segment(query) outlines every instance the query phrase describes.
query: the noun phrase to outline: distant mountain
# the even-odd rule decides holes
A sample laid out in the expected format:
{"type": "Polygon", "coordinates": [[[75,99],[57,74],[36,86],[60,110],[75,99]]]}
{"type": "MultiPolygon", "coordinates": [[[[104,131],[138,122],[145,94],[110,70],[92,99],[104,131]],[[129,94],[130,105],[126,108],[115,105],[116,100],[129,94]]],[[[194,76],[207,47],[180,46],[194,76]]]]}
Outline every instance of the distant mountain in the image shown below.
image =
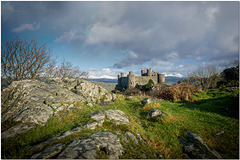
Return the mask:
{"type": "Polygon", "coordinates": [[[165,82],[166,80],[167,84],[172,85],[174,84],[182,79],[186,78],[184,77],[178,77],[172,76],[169,76],[165,77],[165,82]]]}
{"type": "MultiPolygon", "coordinates": [[[[119,81],[117,79],[113,79],[103,78],[95,78],[91,79],[87,79],[90,81],[104,82],[107,83],[116,83],[119,81]]],[[[184,78],[172,76],[166,76],[165,79],[166,82],[170,85],[174,84],[182,79],[184,79],[184,78]]]]}

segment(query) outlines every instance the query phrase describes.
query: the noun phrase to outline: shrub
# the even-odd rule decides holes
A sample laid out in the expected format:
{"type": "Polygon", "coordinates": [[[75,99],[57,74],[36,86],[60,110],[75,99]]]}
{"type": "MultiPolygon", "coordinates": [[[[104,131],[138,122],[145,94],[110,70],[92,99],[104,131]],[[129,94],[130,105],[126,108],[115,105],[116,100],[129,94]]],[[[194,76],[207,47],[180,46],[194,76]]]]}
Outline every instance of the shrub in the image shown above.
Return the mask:
{"type": "Polygon", "coordinates": [[[150,90],[153,85],[154,85],[154,82],[151,78],[146,85],[144,87],[146,91],[150,90]]]}
{"type": "Polygon", "coordinates": [[[112,93],[118,94],[122,92],[117,89],[113,89],[115,90],[112,90],[112,93]]]}
{"type": "Polygon", "coordinates": [[[128,88],[122,93],[125,95],[129,95],[127,96],[132,95],[140,95],[141,93],[141,91],[139,89],[135,88],[128,88]]]}
{"type": "Polygon", "coordinates": [[[220,81],[218,84],[218,88],[223,89],[226,87],[238,87],[239,85],[239,80],[232,80],[228,82],[224,81],[220,81]]]}
{"type": "Polygon", "coordinates": [[[158,85],[154,85],[151,89],[151,90],[146,92],[146,95],[148,95],[152,97],[155,97],[159,95],[160,91],[163,92],[167,90],[168,90],[168,85],[166,84],[156,84],[158,85]]]}
{"type": "Polygon", "coordinates": [[[166,100],[175,101],[183,101],[190,100],[192,99],[192,95],[196,92],[200,90],[200,89],[195,86],[191,85],[174,85],[169,87],[164,91],[160,91],[159,95],[156,97],[158,98],[166,100]]]}

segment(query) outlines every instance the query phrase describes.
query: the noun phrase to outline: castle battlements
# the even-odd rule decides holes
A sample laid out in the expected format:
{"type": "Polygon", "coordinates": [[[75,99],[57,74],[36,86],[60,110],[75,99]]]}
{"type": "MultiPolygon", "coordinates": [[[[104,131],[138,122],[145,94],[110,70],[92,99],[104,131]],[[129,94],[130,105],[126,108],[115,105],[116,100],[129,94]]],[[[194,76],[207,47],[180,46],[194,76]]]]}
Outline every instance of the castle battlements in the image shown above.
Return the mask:
{"type": "Polygon", "coordinates": [[[148,83],[149,80],[152,79],[154,83],[154,84],[158,84],[165,83],[165,74],[163,74],[151,71],[151,69],[147,69],[147,72],[144,71],[146,70],[141,70],[141,76],[136,76],[130,71],[128,75],[125,77],[124,78],[124,73],[122,73],[119,75],[118,76],[118,87],[129,88],[133,88],[137,86],[142,86],[148,83]]]}

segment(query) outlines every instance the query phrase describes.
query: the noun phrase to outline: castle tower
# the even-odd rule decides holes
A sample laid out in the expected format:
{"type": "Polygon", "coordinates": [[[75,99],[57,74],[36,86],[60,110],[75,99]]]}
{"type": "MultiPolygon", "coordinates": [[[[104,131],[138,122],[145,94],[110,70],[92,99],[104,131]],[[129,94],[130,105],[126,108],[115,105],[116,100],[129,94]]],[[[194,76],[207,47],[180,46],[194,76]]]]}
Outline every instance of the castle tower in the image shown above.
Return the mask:
{"type": "Polygon", "coordinates": [[[151,68],[149,69],[147,69],[147,75],[150,76],[151,74],[151,68]]]}
{"type": "Polygon", "coordinates": [[[121,73],[121,77],[124,77],[124,73],[122,71],[121,73]]]}
{"type": "Polygon", "coordinates": [[[165,74],[158,74],[158,83],[165,83],[165,74]]]}
{"type": "Polygon", "coordinates": [[[128,88],[134,88],[136,84],[135,83],[135,75],[132,74],[132,72],[129,72],[128,77],[127,75],[128,79],[128,88]]]}
{"type": "Polygon", "coordinates": [[[141,75],[142,77],[145,73],[145,70],[141,70],[141,75]]]}
{"type": "Polygon", "coordinates": [[[121,86],[121,75],[118,75],[118,86],[121,86]]]}

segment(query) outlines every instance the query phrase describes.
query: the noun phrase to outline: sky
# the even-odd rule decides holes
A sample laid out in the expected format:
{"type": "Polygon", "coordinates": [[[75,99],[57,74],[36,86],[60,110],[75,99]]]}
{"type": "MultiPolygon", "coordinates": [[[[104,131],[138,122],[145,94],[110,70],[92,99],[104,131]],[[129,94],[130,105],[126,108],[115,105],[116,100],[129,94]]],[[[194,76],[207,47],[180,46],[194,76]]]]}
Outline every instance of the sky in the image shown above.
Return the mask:
{"type": "Polygon", "coordinates": [[[130,71],[139,76],[140,70],[150,68],[156,72],[164,73],[168,76],[173,76],[184,77],[190,72],[201,66],[213,65],[222,70],[226,67],[231,65],[234,60],[239,60],[239,2],[235,1],[219,2],[195,2],[173,2],[169,1],[163,2],[159,1],[145,2],[128,2],[124,1],[116,2],[112,1],[108,2],[99,1],[97,2],[77,1],[67,2],[62,1],[58,2],[42,1],[35,2],[27,1],[23,2],[19,1],[1,1],[1,44],[8,40],[14,39],[16,35],[20,35],[30,40],[34,38],[42,42],[46,41],[47,45],[52,49],[52,58],[57,57],[59,61],[63,58],[70,62],[84,71],[88,71],[90,78],[115,78],[123,71],[125,75],[130,71]]]}

